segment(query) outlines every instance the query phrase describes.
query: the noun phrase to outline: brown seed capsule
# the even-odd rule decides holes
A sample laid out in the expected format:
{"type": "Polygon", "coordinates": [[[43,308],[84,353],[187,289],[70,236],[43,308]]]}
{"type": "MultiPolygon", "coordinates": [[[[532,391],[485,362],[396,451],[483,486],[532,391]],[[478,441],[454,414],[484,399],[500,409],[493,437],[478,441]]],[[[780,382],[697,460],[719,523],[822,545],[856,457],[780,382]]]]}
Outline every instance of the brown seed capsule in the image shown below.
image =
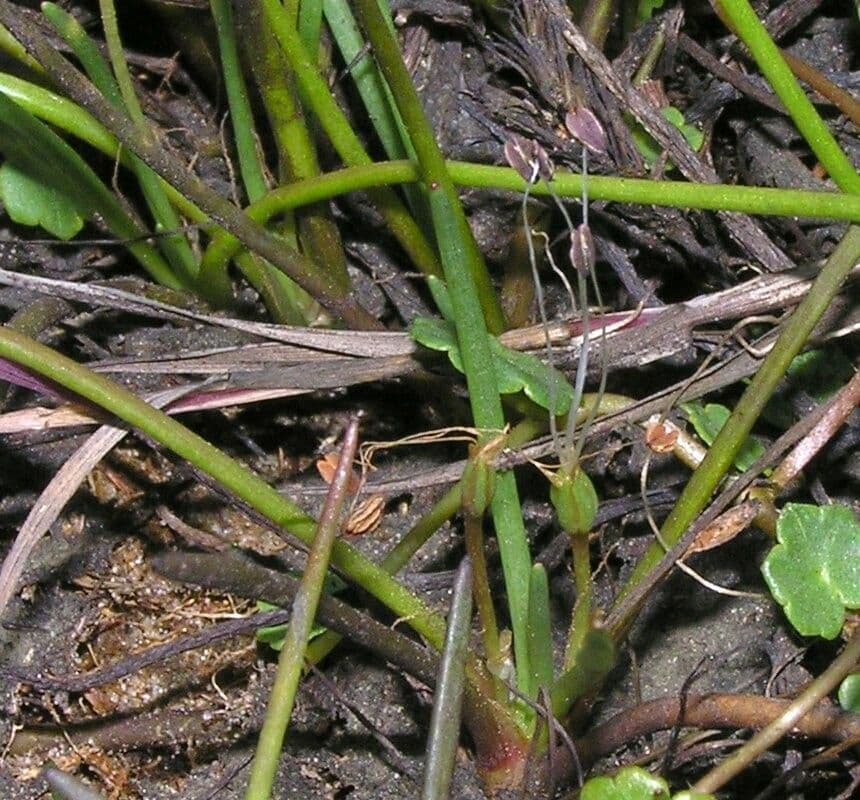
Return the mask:
{"type": "Polygon", "coordinates": [[[379,526],[385,506],[385,497],[378,494],[370,497],[358,505],[349,516],[344,527],[344,533],[350,536],[359,536],[373,531],[379,526]]]}
{"type": "Polygon", "coordinates": [[[581,106],[566,114],[565,125],[570,134],[591,151],[597,154],[607,154],[607,139],[604,129],[592,111],[585,107],[581,106]]]}
{"type": "Polygon", "coordinates": [[[572,265],[580,274],[587,275],[595,267],[595,248],[589,225],[582,222],[572,233],[570,237],[570,249],[569,254],[572,265]]]}
{"type": "Polygon", "coordinates": [[[531,184],[537,177],[548,182],[552,179],[554,171],[553,166],[544,148],[536,142],[516,134],[511,134],[510,138],[505,142],[504,153],[507,163],[526,181],[531,184]]]}

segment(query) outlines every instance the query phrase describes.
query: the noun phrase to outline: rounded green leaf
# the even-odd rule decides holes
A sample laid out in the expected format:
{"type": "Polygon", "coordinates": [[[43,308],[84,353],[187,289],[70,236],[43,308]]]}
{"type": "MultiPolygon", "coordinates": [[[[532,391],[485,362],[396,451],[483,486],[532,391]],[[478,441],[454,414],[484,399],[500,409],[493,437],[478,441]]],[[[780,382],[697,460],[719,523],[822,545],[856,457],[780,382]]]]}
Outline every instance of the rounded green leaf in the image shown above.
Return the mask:
{"type": "Polygon", "coordinates": [[[777,544],[769,553],[762,567],[764,577],[773,596],[783,607],[790,622],[803,635],[833,639],[840,633],[845,617],[845,608],[860,608],[860,524],[850,509],[837,505],[823,507],[800,504],[787,504],[781,513],[777,525],[777,544]]]}
{"type": "Polygon", "coordinates": [[[860,714],[860,673],[854,673],[843,680],[838,691],[838,699],[840,704],[844,710],[860,714]]]}
{"type": "Polygon", "coordinates": [[[10,218],[17,223],[30,226],[40,226],[49,233],[63,240],[71,239],[82,229],[85,220],[78,213],[76,203],[59,189],[44,183],[7,161],[0,168],[0,197],[10,218]]]}
{"type": "Polygon", "coordinates": [[[640,767],[624,767],[615,777],[599,776],[586,782],[580,795],[581,800],[669,800],[670,796],[668,785],[664,779],[652,775],[640,767]]]}

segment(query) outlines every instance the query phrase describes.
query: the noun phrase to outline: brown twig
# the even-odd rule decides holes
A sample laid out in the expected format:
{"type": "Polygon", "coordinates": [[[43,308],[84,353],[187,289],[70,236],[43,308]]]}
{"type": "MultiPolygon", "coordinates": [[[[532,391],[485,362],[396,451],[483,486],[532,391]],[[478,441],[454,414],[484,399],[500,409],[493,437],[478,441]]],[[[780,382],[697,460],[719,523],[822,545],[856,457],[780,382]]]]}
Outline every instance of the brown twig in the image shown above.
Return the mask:
{"type": "MultiPolygon", "coordinates": [[[[621,712],[576,741],[578,753],[583,762],[590,764],[645,735],[672,727],[678,723],[681,706],[680,698],[670,697],[646,702],[626,711],[621,712]]],[[[781,716],[791,705],[793,701],[754,696],[730,694],[688,696],[685,712],[680,722],[684,726],[705,729],[762,729],[781,716]]],[[[797,721],[792,730],[803,737],[838,741],[860,736],[860,716],[831,707],[818,707],[797,721]]]]}
{"type": "Polygon", "coordinates": [[[812,430],[804,436],[774,471],[770,481],[781,490],[786,488],[824,445],[828,442],[860,403],[860,372],[857,372],[849,382],[835,395],[828,401],[825,412],[812,430]]]}
{"type": "MultiPolygon", "coordinates": [[[[616,715],[576,741],[577,750],[583,762],[590,764],[645,735],[670,728],[678,723],[681,702],[676,696],[649,701],[616,715]]],[[[741,728],[762,729],[780,716],[791,705],[791,701],[740,694],[713,694],[689,697],[681,725],[694,728],[716,728],[734,730],[741,728]]],[[[835,742],[860,736],[860,716],[831,707],[816,708],[796,723],[792,732],[813,739],[828,739],[835,742]]]]}
{"type": "Polygon", "coordinates": [[[781,114],[786,113],[783,105],[773,93],[755,83],[738,70],[724,63],[710,53],[702,46],[685,34],[681,34],[678,41],[681,49],[693,59],[703,66],[717,78],[735,87],[738,91],[765,106],[781,114]]]}
{"type": "MultiPolygon", "coordinates": [[[[763,728],[749,741],[727,759],[697,782],[694,789],[703,793],[714,793],[747,767],[760,755],[790,733],[799,731],[804,722],[809,721],[814,713],[821,713],[821,709],[814,709],[843,679],[855,669],[860,657],[860,631],[856,631],[843,651],[822,674],[812,681],[798,697],[789,703],[763,728]]],[[[848,713],[849,720],[846,729],[849,733],[838,738],[852,738],[860,735],[860,714],[848,713]]],[[[814,735],[830,739],[829,729],[814,735]]]]}

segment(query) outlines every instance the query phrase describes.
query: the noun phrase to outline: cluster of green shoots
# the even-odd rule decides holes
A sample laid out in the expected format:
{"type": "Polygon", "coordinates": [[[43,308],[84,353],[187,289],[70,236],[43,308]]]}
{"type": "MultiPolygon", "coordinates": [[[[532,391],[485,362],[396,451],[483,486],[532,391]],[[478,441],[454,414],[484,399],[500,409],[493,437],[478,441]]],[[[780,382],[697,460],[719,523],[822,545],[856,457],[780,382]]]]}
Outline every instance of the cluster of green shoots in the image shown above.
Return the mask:
{"type": "MultiPolygon", "coordinates": [[[[115,234],[153,279],[172,289],[196,292],[214,306],[229,308],[236,302],[231,264],[259,293],[274,321],[293,324],[335,322],[363,329],[380,326],[355,300],[338,231],[322,203],[336,196],[364,189],[406,256],[425,276],[443,319],[417,320],[412,332],[418,343],[444,351],[465,376],[477,437],[461,480],[378,565],[335,536],[357,438],[357,422],[351,426],[323,516],[315,521],[242,465],[199,436],[110,381],[11,330],[0,331],[0,353],[95,403],[204,472],[283,530],[305,543],[311,551],[290,627],[291,646],[281,650],[275,688],[253,767],[247,800],[269,797],[304,661],[319,661],[340,641],[332,631],[307,642],[330,567],[371,594],[435,650],[443,651],[424,797],[445,798],[459,732],[460,705],[489,785],[512,786],[524,781],[529,752],[546,753],[569,719],[584,719],[644,598],[636,594],[659,569],[711,499],[771,394],[860,255],[860,228],[849,228],[694,474],[651,548],[623,587],[615,609],[594,607],[589,540],[598,506],[597,492],[581,464],[588,426],[605,403],[603,379],[595,396],[585,394],[592,326],[588,288],[601,306],[588,213],[588,199],[860,221],[860,180],[795,81],[745,0],[720,3],[815,153],[844,193],[821,193],[588,176],[588,154],[607,150],[606,136],[592,111],[580,104],[567,114],[567,129],[582,145],[582,172],[559,174],[537,143],[513,136],[504,145],[509,168],[448,162],[443,158],[401,56],[387,7],[374,0],[250,1],[242,19],[234,19],[227,0],[211,0],[244,200],[241,208],[214,193],[160,145],[142,111],[123,54],[113,0],[99,0],[110,64],[75,19],[53,3],[43,4],[44,18],[68,46],[87,78],[6,2],[0,2],[1,44],[37,78],[0,75],[0,149],[6,159],[0,187],[9,214],[68,238],[94,217],[115,234]],[[582,324],[581,355],[572,386],[553,366],[553,345],[547,333],[547,363],[501,346],[497,337],[505,327],[501,305],[458,198],[458,185],[520,191],[527,246],[542,322],[548,327],[527,205],[531,196],[551,197],[567,226],[573,278],[543,249],[582,324]],[[569,534],[577,598],[560,669],[556,669],[550,626],[548,578],[542,565],[532,563],[514,473],[495,467],[500,452],[526,443],[548,426],[559,464],[544,470],[560,526],[569,534]],[[468,564],[460,573],[449,623],[393,577],[427,538],[458,511],[463,516],[468,564]],[[320,32],[324,19],[350,71],[389,162],[375,164],[330,91],[319,65],[320,32]],[[120,200],[63,136],[75,137],[117,160],[137,178],[151,224],[120,200]],[[247,51],[278,158],[276,185],[271,187],[237,51],[247,51]],[[509,630],[499,625],[485,556],[484,521],[491,518],[501,557],[509,630]],[[345,165],[340,171],[320,172],[313,132],[326,137],[345,165]],[[482,654],[469,653],[472,594],[481,630],[482,654]],[[575,225],[564,200],[581,199],[582,220],[575,225]],[[193,247],[189,224],[206,236],[203,250],[193,247]],[[65,95],[52,94],[38,84],[47,76],[65,95]]],[[[839,608],[851,607],[855,597],[842,591],[839,608]]],[[[777,557],[771,575],[785,568],[777,557]]]]}

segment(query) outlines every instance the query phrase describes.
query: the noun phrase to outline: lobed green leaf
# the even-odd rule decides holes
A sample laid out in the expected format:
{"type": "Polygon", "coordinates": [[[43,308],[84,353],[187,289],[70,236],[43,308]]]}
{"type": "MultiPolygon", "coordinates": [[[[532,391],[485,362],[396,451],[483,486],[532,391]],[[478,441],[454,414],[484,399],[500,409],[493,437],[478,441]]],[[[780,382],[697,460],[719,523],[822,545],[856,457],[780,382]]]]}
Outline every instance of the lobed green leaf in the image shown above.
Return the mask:
{"type": "Polygon", "coordinates": [[[837,505],[823,507],[801,504],[789,504],[781,511],[777,524],[777,544],[769,553],[762,566],[763,575],[773,596],[782,606],[790,622],[803,635],[833,639],[841,632],[846,610],[860,607],[860,523],[849,508],[837,505]]]}
{"type": "Polygon", "coordinates": [[[52,235],[63,240],[69,240],[79,233],[84,224],[84,219],[78,212],[78,204],[58,187],[42,180],[38,177],[21,169],[9,161],[0,166],[0,198],[9,216],[14,222],[29,226],[39,226],[52,235]]]}

